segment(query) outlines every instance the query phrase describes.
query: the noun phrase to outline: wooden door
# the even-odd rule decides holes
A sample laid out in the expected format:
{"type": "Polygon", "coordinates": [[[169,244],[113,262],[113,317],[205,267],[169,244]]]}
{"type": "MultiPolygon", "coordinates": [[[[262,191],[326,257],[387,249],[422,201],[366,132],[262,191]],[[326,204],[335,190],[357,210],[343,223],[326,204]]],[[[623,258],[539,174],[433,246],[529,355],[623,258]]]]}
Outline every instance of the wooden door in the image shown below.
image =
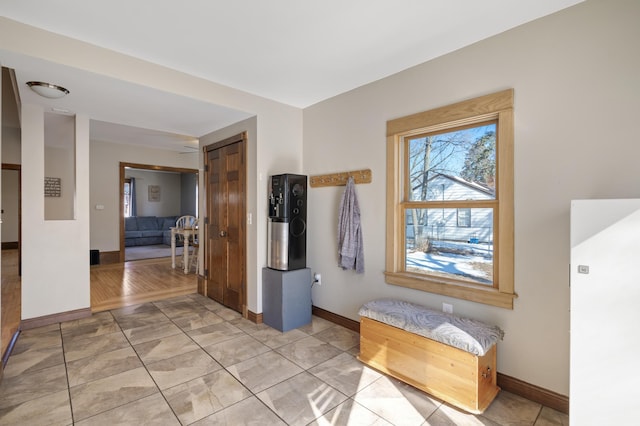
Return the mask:
{"type": "Polygon", "coordinates": [[[245,315],[246,297],[245,200],[245,174],[245,135],[241,134],[207,147],[206,158],[207,194],[206,245],[205,251],[206,261],[205,266],[206,292],[209,297],[245,315]]]}

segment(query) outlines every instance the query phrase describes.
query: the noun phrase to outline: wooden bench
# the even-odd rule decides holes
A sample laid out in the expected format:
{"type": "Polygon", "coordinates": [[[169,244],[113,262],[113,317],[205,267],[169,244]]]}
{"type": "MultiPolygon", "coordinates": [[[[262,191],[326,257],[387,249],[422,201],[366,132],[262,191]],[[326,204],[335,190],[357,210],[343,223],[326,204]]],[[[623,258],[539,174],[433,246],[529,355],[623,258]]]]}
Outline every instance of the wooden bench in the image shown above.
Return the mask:
{"type": "Polygon", "coordinates": [[[428,309],[412,303],[389,299],[383,299],[366,303],[360,310],[360,352],[358,359],[368,365],[462,409],[472,413],[482,413],[490,404],[500,390],[496,383],[496,341],[503,338],[503,332],[497,327],[484,324],[480,322],[428,309]]]}

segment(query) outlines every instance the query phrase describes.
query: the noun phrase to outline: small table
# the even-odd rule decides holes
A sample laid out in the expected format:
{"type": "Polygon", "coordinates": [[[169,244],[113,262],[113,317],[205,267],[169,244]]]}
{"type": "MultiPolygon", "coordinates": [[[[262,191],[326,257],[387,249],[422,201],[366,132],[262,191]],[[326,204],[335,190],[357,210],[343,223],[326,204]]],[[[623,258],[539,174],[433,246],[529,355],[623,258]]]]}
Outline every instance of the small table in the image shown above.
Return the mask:
{"type": "Polygon", "coordinates": [[[174,270],[176,266],[175,259],[176,241],[175,239],[177,235],[182,235],[184,240],[183,259],[184,272],[186,275],[189,271],[189,238],[193,236],[197,233],[197,228],[183,228],[171,227],[171,253],[172,267],[174,270]]]}

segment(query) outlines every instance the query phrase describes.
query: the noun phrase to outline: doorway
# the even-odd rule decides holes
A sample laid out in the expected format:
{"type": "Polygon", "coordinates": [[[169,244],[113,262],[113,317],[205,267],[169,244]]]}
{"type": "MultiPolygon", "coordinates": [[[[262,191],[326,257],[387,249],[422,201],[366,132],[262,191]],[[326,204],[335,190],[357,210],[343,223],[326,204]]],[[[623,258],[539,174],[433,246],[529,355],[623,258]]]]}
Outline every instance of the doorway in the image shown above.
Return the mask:
{"type": "Polygon", "coordinates": [[[169,225],[175,226],[175,221],[179,216],[187,214],[197,216],[198,206],[198,170],[193,169],[120,162],[120,262],[150,258],[170,256],[168,229],[169,225]],[[133,223],[129,217],[155,217],[156,221],[147,222],[144,229],[149,232],[138,236],[127,232],[133,223]],[[151,229],[148,225],[152,222],[157,225],[158,229],[151,229]]]}
{"type": "Polygon", "coordinates": [[[205,147],[206,193],[206,204],[207,218],[205,222],[205,291],[207,296],[216,301],[247,316],[246,293],[246,227],[245,223],[246,211],[246,132],[205,147]]]}
{"type": "Polygon", "coordinates": [[[17,164],[2,164],[2,251],[1,279],[0,312],[0,334],[1,338],[0,351],[2,358],[2,365],[4,365],[11,351],[11,347],[19,332],[21,317],[21,227],[21,166],[17,164]]]}

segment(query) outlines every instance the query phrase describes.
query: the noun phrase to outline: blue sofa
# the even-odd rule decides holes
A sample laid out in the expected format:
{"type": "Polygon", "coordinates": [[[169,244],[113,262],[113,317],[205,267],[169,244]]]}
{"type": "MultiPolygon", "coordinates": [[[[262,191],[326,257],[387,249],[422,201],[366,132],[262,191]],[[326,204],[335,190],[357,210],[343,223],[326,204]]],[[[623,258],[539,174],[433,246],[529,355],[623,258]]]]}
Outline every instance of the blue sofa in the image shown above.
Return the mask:
{"type": "Polygon", "coordinates": [[[161,244],[171,245],[171,234],[170,227],[174,227],[178,216],[158,217],[152,216],[125,217],[125,247],[148,245],[161,244]]]}

